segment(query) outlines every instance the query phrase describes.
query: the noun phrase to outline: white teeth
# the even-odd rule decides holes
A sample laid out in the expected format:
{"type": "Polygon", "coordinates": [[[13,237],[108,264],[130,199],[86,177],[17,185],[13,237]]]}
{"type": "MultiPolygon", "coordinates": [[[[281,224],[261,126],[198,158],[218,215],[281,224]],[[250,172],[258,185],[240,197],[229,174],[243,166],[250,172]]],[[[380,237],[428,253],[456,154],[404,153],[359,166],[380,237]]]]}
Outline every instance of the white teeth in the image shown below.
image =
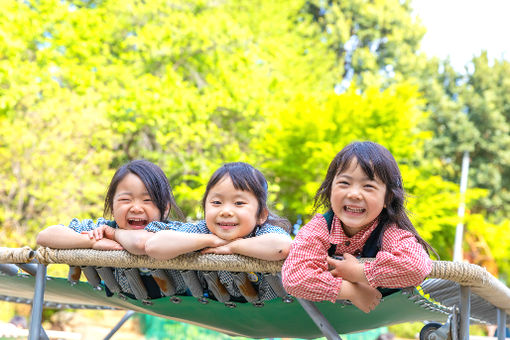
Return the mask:
{"type": "Polygon", "coordinates": [[[346,205],[345,209],[350,212],[360,213],[364,211],[366,209],[360,208],[354,208],[347,206],[346,205]]]}

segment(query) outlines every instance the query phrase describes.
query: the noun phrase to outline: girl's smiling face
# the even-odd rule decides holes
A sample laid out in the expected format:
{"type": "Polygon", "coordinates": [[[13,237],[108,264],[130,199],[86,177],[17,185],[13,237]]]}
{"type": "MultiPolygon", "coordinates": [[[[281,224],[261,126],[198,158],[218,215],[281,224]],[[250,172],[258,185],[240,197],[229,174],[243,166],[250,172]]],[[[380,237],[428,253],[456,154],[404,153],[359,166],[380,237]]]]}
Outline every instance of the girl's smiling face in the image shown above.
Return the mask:
{"type": "Polygon", "coordinates": [[[345,233],[350,237],[362,230],[371,222],[378,217],[385,205],[386,186],[377,176],[372,180],[365,174],[355,158],[354,158],[343,172],[339,172],[335,177],[332,184],[330,197],[331,207],[336,215],[342,222],[345,233]]]}
{"type": "Polygon", "coordinates": [[[120,229],[125,229],[129,230],[142,229],[150,222],[160,220],[161,215],[159,210],[152,200],[142,180],[135,174],[129,173],[118,183],[113,200],[113,217],[120,229]]]}
{"type": "Polygon", "coordinates": [[[228,240],[232,240],[244,237],[251,233],[256,226],[264,223],[267,217],[267,210],[265,210],[260,218],[257,217],[258,207],[258,202],[253,192],[240,190],[235,188],[230,177],[226,175],[211,188],[205,200],[205,218],[208,229],[214,234],[223,239],[228,240]]]}

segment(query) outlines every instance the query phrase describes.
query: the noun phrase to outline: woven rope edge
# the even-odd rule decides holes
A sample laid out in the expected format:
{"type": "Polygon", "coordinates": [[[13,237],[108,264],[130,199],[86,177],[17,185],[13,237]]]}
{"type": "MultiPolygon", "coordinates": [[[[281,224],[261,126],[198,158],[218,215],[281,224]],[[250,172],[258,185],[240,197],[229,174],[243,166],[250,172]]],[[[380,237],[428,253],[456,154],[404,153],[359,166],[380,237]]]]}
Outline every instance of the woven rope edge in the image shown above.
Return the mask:
{"type": "Polygon", "coordinates": [[[31,262],[35,255],[35,253],[30,247],[26,246],[21,248],[12,248],[0,247],[0,263],[4,264],[23,263],[31,262]]]}
{"type": "Polygon", "coordinates": [[[247,257],[240,255],[226,255],[204,254],[193,253],[189,254],[185,254],[170,260],[156,260],[144,255],[135,255],[131,254],[126,251],[103,251],[88,249],[54,249],[42,247],[37,250],[36,257],[40,263],[49,264],[62,263],[74,266],[103,266],[123,268],[130,268],[134,267],[141,268],[186,270],[195,270],[214,271],[223,270],[237,272],[254,272],[276,273],[280,272],[284,261],[266,261],[247,257]]]}

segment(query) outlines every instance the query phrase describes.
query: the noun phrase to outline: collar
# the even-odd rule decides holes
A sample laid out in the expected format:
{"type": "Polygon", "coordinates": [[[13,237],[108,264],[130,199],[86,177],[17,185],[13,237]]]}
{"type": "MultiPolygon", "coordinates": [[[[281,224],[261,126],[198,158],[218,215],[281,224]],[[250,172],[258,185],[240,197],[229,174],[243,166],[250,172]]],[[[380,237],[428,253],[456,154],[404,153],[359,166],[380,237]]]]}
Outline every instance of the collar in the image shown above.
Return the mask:
{"type": "Polygon", "coordinates": [[[378,218],[367,224],[358,232],[354,236],[350,237],[346,234],[342,226],[342,223],[336,215],[334,215],[332,225],[332,230],[330,234],[330,244],[339,244],[347,241],[359,243],[360,242],[364,244],[366,242],[370,235],[376,227],[378,223],[378,218]]]}

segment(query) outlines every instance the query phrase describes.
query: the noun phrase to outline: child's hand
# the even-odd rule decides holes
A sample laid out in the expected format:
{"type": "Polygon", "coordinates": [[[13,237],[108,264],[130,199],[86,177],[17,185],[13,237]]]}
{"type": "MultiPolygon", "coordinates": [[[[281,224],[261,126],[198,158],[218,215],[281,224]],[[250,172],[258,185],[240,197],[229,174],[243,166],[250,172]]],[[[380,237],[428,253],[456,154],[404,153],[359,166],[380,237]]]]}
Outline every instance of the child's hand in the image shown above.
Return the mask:
{"type": "Polygon", "coordinates": [[[340,277],[345,279],[351,282],[365,282],[366,284],[366,279],[364,279],[363,264],[359,263],[357,259],[352,254],[345,253],[343,256],[344,259],[342,260],[335,259],[331,257],[328,257],[327,260],[329,271],[334,277],[340,277]]]}
{"type": "Polygon", "coordinates": [[[87,234],[91,240],[95,240],[98,241],[104,238],[111,239],[109,240],[114,240],[115,234],[115,229],[109,226],[105,225],[102,225],[97,228],[89,231],[81,232],[81,234],[87,234]]]}
{"type": "Polygon", "coordinates": [[[347,299],[351,301],[353,305],[354,305],[361,310],[366,313],[368,313],[376,308],[376,307],[381,301],[382,295],[377,289],[372,287],[367,284],[361,283],[354,283],[344,280],[342,283],[341,293],[339,294],[339,298],[343,299],[347,299]]]}
{"type": "Polygon", "coordinates": [[[220,247],[226,245],[232,241],[222,239],[214,234],[209,234],[208,236],[210,237],[209,246],[211,248],[215,248],[220,247]]]}
{"type": "Polygon", "coordinates": [[[92,245],[92,249],[99,250],[122,250],[124,249],[118,242],[111,240],[107,238],[103,238],[93,243],[95,244],[92,245]]]}
{"type": "Polygon", "coordinates": [[[233,253],[229,245],[230,244],[228,244],[217,247],[211,248],[207,248],[201,251],[201,254],[219,254],[224,255],[233,254],[233,253]]]}

